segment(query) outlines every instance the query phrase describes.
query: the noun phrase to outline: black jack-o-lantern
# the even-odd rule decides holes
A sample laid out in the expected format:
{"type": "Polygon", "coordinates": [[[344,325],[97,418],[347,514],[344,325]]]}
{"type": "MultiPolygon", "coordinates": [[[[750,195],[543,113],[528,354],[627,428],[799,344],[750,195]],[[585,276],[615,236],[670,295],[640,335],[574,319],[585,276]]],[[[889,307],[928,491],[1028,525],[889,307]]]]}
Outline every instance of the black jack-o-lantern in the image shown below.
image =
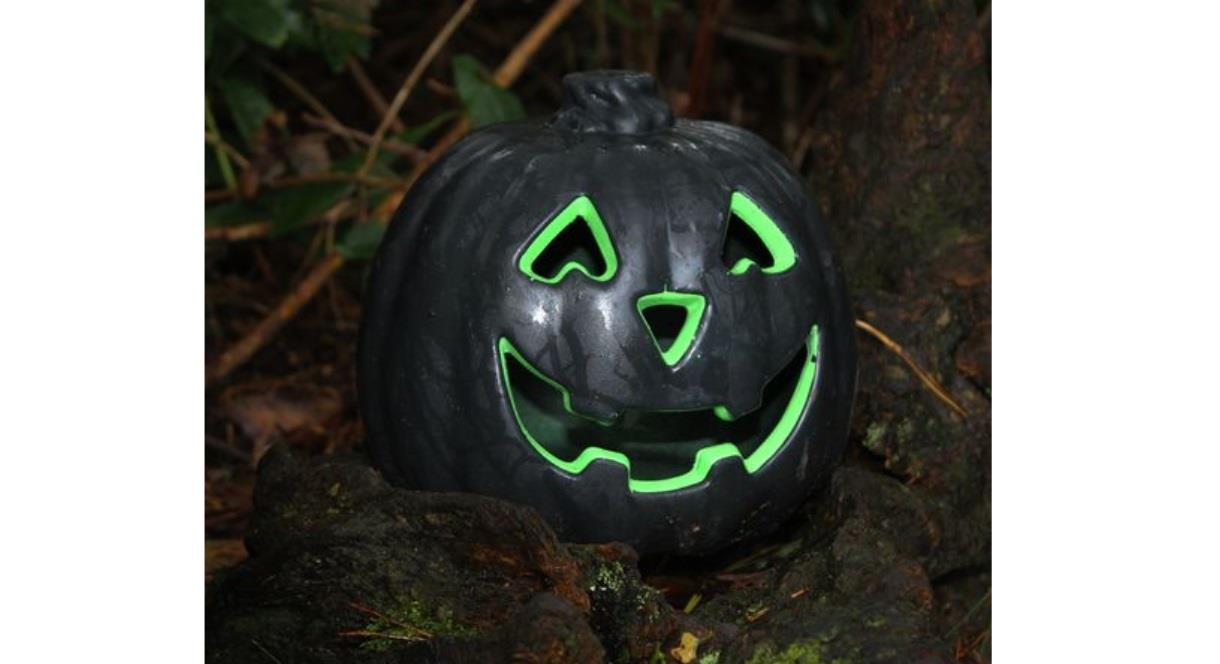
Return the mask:
{"type": "Polygon", "coordinates": [[[425,174],[398,210],[369,275],[359,360],[359,389],[372,459],[392,482],[422,490],[479,492],[535,507],[567,540],[629,542],[642,552],[704,552],[773,529],[827,476],[842,453],[855,384],[856,356],[853,325],[843,278],[814,201],[781,156],[753,134],[726,124],[674,119],[650,75],[625,72],[587,72],[564,77],[564,106],[552,120],[494,125],[472,134],[425,174]]]}

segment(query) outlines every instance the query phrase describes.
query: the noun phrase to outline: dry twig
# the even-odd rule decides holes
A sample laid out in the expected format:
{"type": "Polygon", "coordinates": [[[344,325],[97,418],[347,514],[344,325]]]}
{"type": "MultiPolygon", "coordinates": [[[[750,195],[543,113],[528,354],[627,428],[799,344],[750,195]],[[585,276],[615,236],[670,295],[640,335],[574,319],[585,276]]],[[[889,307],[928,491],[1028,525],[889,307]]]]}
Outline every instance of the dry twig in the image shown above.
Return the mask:
{"type": "Polygon", "coordinates": [[[471,12],[476,0],[465,0],[441,30],[434,38],[407,77],[391,102],[381,122],[374,133],[363,163],[358,173],[365,176],[372,167],[385,135],[420,78],[465,17],[471,12]]]}
{"type": "Polygon", "coordinates": [[[493,74],[492,80],[501,87],[509,87],[518,78],[533,55],[581,2],[581,0],[556,0],[544,15],[513,49],[493,74]]]}
{"type": "Polygon", "coordinates": [[[319,262],[303,280],[278,304],[274,310],[239,341],[220,355],[214,366],[207,372],[206,381],[210,384],[228,375],[232,370],[246,361],[267,343],[287,321],[291,320],[342,265],[344,261],[342,256],[336,253],[327,256],[319,262]]]}
{"type": "MultiPolygon", "coordinates": [[[[315,266],[310,272],[279,304],[272,313],[232,347],[223,353],[214,367],[206,372],[206,380],[210,384],[223,378],[250,358],[277,333],[279,329],[299,311],[338,270],[344,264],[344,256],[332,252],[315,266]]],[[[555,0],[550,9],[511,52],[493,75],[493,81],[503,87],[509,86],[521,73],[531,57],[571,12],[580,4],[581,0],[555,0]]],[[[416,166],[401,187],[387,197],[387,203],[393,201],[389,208],[392,212],[418,177],[440,154],[469,130],[469,120],[464,118],[429,151],[428,158],[416,166]]],[[[400,92],[402,102],[396,97],[387,114],[395,116],[418,76],[409,76],[400,92]]],[[[474,0],[467,0],[450,21],[454,27],[468,11],[474,0]]],[[[381,142],[389,123],[384,119],[373,138],[375,143],[381,142]]],[[[446,37],[453,32],[448,23],[437,38],[446,37]]],[[[376,153],[373,145],[369,151],[370,158],[376,153]]],[[[439,50],[438,41],[434,41],[428,50],[435,44],[439,50]]],[[[417,66],[416,70],[422,73],[424,68],[417,66]]],[[[366,160],[365,167],[371,165],[371,160],[366,160]]],[[[388,214],[380,218],[388,219],[388,214]]]]}
{"type": "MultiPolygon", "coordinates": [[[[240,241],[249,240],[264,237],[270,234],[272,227],[271,221],[261,220],[234,226],[211,228],[205,229],[205,240],[240,241]]],[[[338,202],[315,219],[308,221],[306,225],[316,225],[321,224],[332,225],[352,214],[353,206],[350,200],[346,199],[338,202]]]]}
{"type": "Polygon", "coordinates": [[[446,99],[453,100],[459,99],[455,88],[436,79],[430,77],[423,82],[427,88],[435,94],[446,99]]]}
{"type": "Polygon", "coordinates": [[[376,639],[381,639],[414,642],[421,642],[430,640],[432,638],[431,633],[420,630],[421,634],[396,634],[392,632],[382,632],[371,630],[359,629],[339,632],[339,636],[348,637],[358,637],[376,639]]]}
{"type": "MultiPolygon", "coordinates": [[[[520,75],[531,58],[550,36],[581,2],[581,0],[556,0],[544,15],[513,49],[492,75],[493,82],[503,88],[510,87],[520,75]]],[[[373,219],[386,222],[401,203],[406,193],[419,177],[446,151],[471,129],[469,117],[464,117],[438,140],[406,178],[406,184],[386,197],[373,213],[373,219]]]]}
{"type": "Polygon", "coordinates": [[[409,641],[427,641],[435,636],[431,631],[394,618],[372,608],[356,602],[349,602],[350,607],[360,612],[378,619],[386,624],[404,630],[407,634],[399,634],[368,629],[349,630],[338,633],[341,636],[350,636],[409,641]]]}
{"type": "MultiPolygon", "coordinates": [[[[336,171],[306,175],[289,175],[266,181],[260,184],[273,189],[294,187],[311,184],[334,182],[352,182],[372,187],[393,188],[401,186],[405,180],[398,178],[372,176],[336,171]]],[[[205,191],[205,200],[212,202],[227,200],[235,197],[234,193],[227,190],[218,189],[205,191]]]]}
{"type": "MultiPolygon", "coordinates": [[[[365,145],[371,144],[373,137],[369,134],[322,117],[305,114],[302,119],[309,125],[337,135],[346,136],[365,145]]],[[[427,152],[415,145],[387,139],[382,142],[381,146],[383,150],[404,156],[411,160],[413,164],[418,163],[425,158],[427,152]]]]}
{"type": "MultiPolygon", "coordinates": [[[[272,75],[286,88],[316,113],[321,116],[338,124],[337,119],[329,109],[302,85],[277,66],[262,58],[258,58],[257,64],[272,75]]],[[[340,136],[349,149],[355,149],[355,145],[350,138],[340,136]]]]}
{"type": "Polygon", "coordinates": [[[270,231],[272,224],[268,221],[260,221],[237,226],[205,229],[205,240],[214,240],[237,241],[266,236],[270,231]]]}
{"type": "Polygon", "coordinates": [[[304,175],[285,176],[265,183],[272,188],[279,188],[292,187],[310,184],[333,182],[351,182],[371,187],[394,188],[400,186],[403,182],[402,178],[371,176],[358,173],[350,173],[339,171],[304,175]]]}
{"type": "Polygon", "coordinates": [[[884,333],[864,320],[856,319],[856,326],[878,340],[888,349],[896,354],[931,392],[959,416],[965,419],[968,415],[967,411],[952,398],[947,391],[934,378],[918,365],[902,346],[897,343],[884,333]]]}
{"type": "Polygon", "coordinates": [[[205,98],[205,106],[206,140],[213,145],[218,165],[226,184],[226,189],[230,192],[237,192],[237,181],[229,160],[230,152],[225,148],[229,145],[221,137],[210,107],[205,98]]]}
{"type": "Polygon", "coordinates": [[[205,142],[224,151],[224,155],[218,155],[218,160],[225,156],[231,159],[240,167],[244,169],[249,167],[249,161],[234,147],[222,138],[219,134],[209,131],[205,131],[205,142]]]}
{"type": "Polygon", "coordinates": [[[436,142],[432,147],[414,167],[406,178],[403,186],[389,193],[372,213],[372,218],[382,223],[386,223],[401,203],[406,194],[424,172],[443,154],[467,133],[470,129],[470,123],[468,118],[462,117],[456,125],[436,142]]]}
{"type": "Polygon", "coordinates": [[[747,609],[745,617],[748,622],[752,623],[757,621],[769,613],[771,607],[762,606],[762,607],[747,609]]]}
{"type": "Polygon", "coordinates": [[[269,658],[276,664],[283,664],[280,659],[277,658],[262,645],[258,641],[251,639],[251,643],[256,646],[259,650],[269,658]]]}
{"type": "MultiPolygon", "coordinates": [[[[378,115],[384,117],[388,109],[388,103],[372,81],[358,59],[351,56],[348,60],[349,70],[361,91],[378,115]]],[[[397,134],[406,131],[406,125],[396,116],[391,119],[391,127],[397,134]]]]}

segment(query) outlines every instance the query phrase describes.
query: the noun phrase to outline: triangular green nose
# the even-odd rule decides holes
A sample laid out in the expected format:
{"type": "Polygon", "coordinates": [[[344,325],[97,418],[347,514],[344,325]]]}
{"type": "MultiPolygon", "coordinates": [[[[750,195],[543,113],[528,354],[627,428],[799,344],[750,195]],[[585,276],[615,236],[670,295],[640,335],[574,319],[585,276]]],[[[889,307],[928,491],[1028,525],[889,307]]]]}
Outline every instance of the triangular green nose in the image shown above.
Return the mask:
{"type": "Polygon", "coordinates": [[[672,292],[659,292],[641,296],[637,302],[637,308],[651,336],[658,351],[668,366],[674,366],[685,356],[693,344],[706,308],[706,300],[702,295],[694,293],[672,292]]]}

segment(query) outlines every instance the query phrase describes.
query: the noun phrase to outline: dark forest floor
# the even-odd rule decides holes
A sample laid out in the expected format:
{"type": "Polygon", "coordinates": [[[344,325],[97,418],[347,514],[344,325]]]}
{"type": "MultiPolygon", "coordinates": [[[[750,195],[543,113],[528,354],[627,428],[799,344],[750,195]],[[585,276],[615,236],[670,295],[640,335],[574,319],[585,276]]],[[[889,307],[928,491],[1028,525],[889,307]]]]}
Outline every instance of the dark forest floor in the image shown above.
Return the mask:
{"type": "MultiPolygon", "coordinates": [[[[697,7],[676,9],[659,17],[622,1],[640,25],[603,27],[589,2],[543,43],[514,88],[531,116],[557,107],[561,73],[597,64],[653,70],[677,107],[751,128],[789,156],[818,196],[844,261],[857,317],[902,346],[906,358],[865,330],[860,333],[859,389],[847,456],[832,480],[779,533],[707,557],[638,559],[626,547],[560,544],[532,512],[477,497],[424,495],[385,487],[364,461],[355,395],[354,357],[364,263],[348,261],[245,363],[209,384],[206,413],[206,523],[209,661],[500,661],[863,662],[985,662],[990,660],[990,92],[986,24],[971,1],[876,0],[841,5],[821,24],[794,3],[732,3],[712,24],[717,38],[706,70],[693,65],[701,14],[697,7]],[[914,372],[907,359],[928,372],[952,406],[914,372]]],[[[209,240],[207,250],[207,352],[210,363],[246,336],[311,272],[334,233],[332,223],[271,238],[209,240]]],[[[425,10],[387,3],[373,17],[380,34],[403,39],[376,39],[364,68],[385,97],[391,97],[431,35],[458,3],[425,10]]],[[[546,10],[545,3],[486,3],[455,36],[451,52],[469,52],[496,63],[546,10]]],[[[381,117],[352,76],[289,58],[279,64],[349,126],[371,131],[381,117]]],[[[456,107],[445,52],[401,114],[411,127],[456,107]]],[[[284,97],[285,133],[261,157],[268,164],[301,144],[300,105],[284,97]]],[[[264,164],[255,179],[274,180],[275,167],[264,164]]],[[[335,137],[309,139],[340,152],[335,137]]]]}

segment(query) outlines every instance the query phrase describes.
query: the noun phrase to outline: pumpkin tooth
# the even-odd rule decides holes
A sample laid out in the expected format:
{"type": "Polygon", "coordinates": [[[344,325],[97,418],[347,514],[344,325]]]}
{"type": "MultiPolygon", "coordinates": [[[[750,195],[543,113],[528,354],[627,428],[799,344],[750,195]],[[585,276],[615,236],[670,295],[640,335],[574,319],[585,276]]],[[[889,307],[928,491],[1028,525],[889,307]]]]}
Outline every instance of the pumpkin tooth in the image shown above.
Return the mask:
{"type": "Polygon", "coordinates": [[[566,403],[569,411],[576,415],[590,419],[605,426],[610,426],[620,419],[622,411],[604,400],[594,397],[576,394],[571,394],[566,403]]]}
{"type": "Polygon", "coordinates": [[[762,380],[757,383],[753,381],[747,384],[730,384],[724,395],[724,401],[712,408],[713,412],[718,419],[727,423],[733,422],[756,411],[764,405],[764,393],[769,382],[768,380],[762,380]]]}
{"type": "Polygon", "coordinates": [[[567,473],[580,474],[594,461],[606,460],[627,468],[629,489],[633,492],[657,492],[681,489],[704,481],[714,463],[735,456],[751,474],[767,463],[789,439],[812,398],[817,369],[818,327],[814,324],[804,345],[778,374],[770,378],[757,406],[742,412],[722,404],[709,408],[679,411],[621,410],[611,422],[599,422],[586,413],[607,406],[604,401],[571,395],[568,389],[530,364],[505,337],[499,343],[501,368],[507,397],[520,432],[541,456],[567,473]],[[604,425],[600,428],[580,423],[582,419],[604,425]]]}

